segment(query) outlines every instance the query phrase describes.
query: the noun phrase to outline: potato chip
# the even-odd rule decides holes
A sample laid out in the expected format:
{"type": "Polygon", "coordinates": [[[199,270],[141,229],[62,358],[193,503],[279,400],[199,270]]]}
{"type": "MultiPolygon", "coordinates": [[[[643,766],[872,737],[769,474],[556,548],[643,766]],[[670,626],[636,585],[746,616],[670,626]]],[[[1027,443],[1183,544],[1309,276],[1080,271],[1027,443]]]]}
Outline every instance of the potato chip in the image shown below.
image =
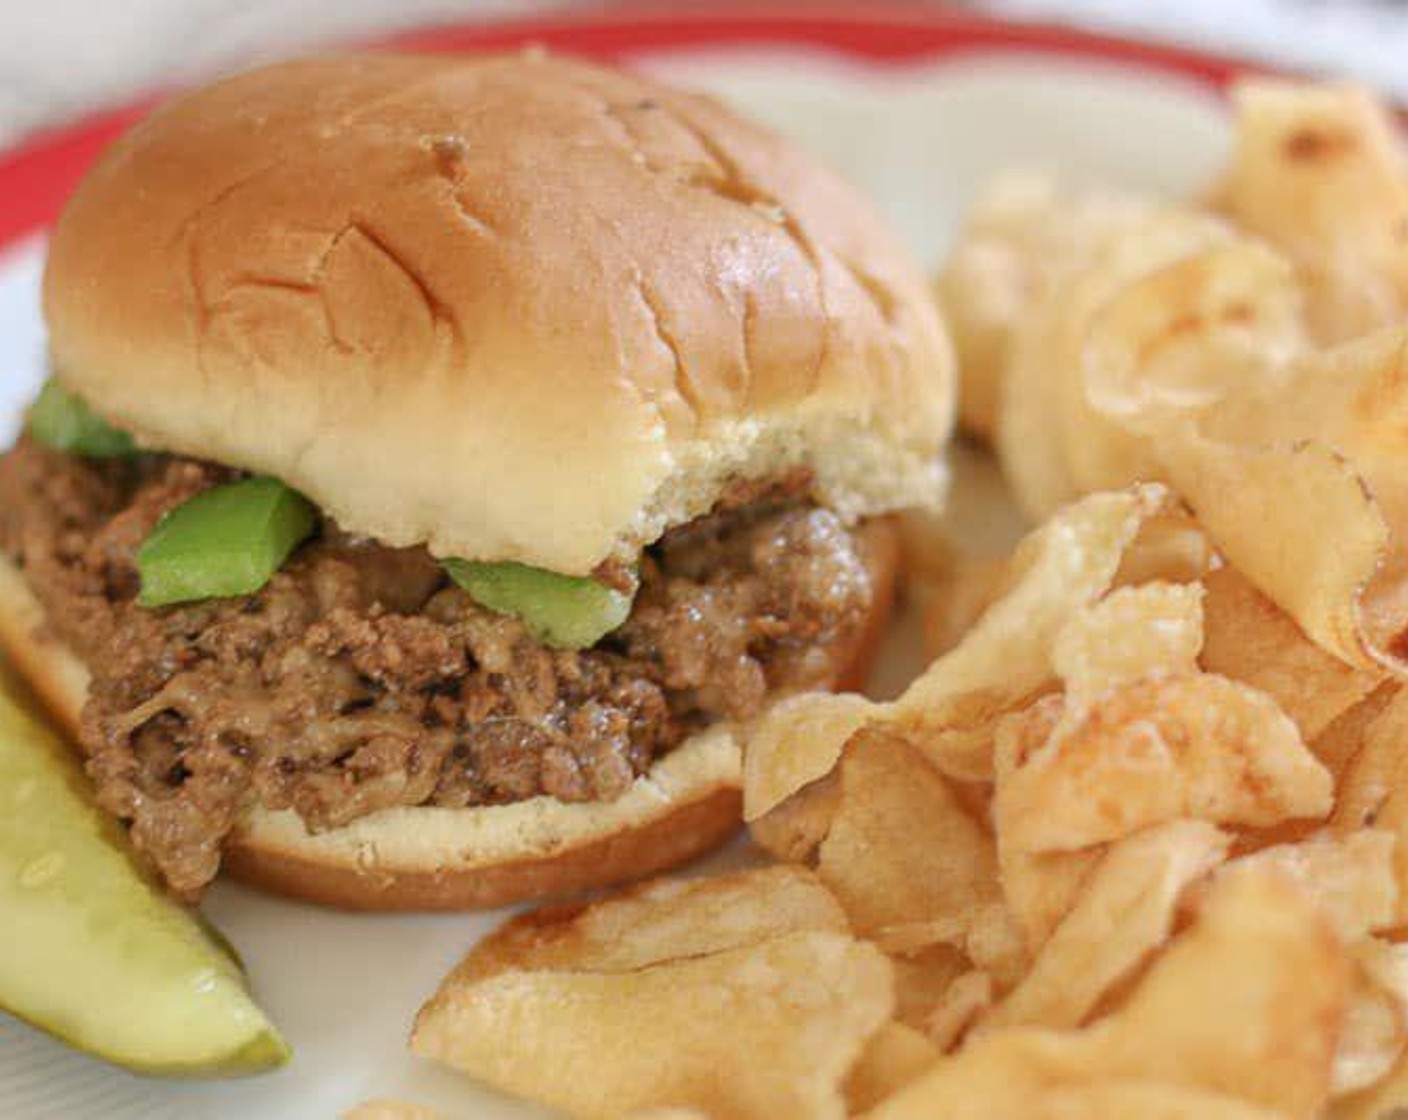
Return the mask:
{"type": "Polygon", "coordinates": [[[1401,680],[1408,671],[1408,619],[1408,552],[1394,551],[1385,557],[1384,562],[1360,597],[1361,636],[1365,650],[1370,659],[1392,667],[1395,677],[1401,680]]]}
{"type": "Polygon", "coordinates": [[[864,727],[901,736],[920,748],[943,773],[964,781],[992,778],[992,739],[998,719],[1056,684],[1050,656],[1057,634],[1078,609],[1106,593],[1143,521],[1173,509],[1171,497],[1158,486],[1144,486],[1118,493],[1094,495],[1069,507],[1023,541],[1014,555],[1000,594],[958,645],[933,663],[895,702],[878,703],[854,696],[801,695],[774,705],[747,733],[744,756],[744,815],[765,847],[800,859],[823,837],[832,798],[820,796],[787,821],[756,824],[769,814],[786,809],[784,802],[832,772],[847,743],[864,727]]]}
{"type": "Polygon", "coordinates": [[[1336,1093],[1342,1097],[1331,1105],[1328,1115],[1336,1120],[1353,1117],[1369,1120],[1408,1106],[1408,1055],[1405,1051],[1405,1034],[1408,1024],[1408,946],[1391,944],[1370,938],[1354,947],[1357,970],[1356,996],[1349,1009],[1336,1056],[1336,1093]]]}
{"type": "MultiPolygon", "coordinates": [[[[804,863],[810,862],[829,829],[839,801],[840,787],[839,774],[834,770],[828,775],[805,786],[783,802],[748,824],[750,837],[761,849],[780,860],[804,863]]],[[[785,739],[773,742],[785,743],[785,739]]]]}
{"type": "Polygon", "coordinates": [[[1295,881],[1317,902],[1340,936],[1348,942],[1394,925],[1397,912],[1399,891],[1394,869],[1395,835],[1382,829],[1367,829],[1342,835],[1317,834],[1297,843],[1271,846],[1237,860],[1235,866],[1272,866],[1295,881]]]}
{"type": "Polygon", "coordinates": [[[841,909],[811,873],[798,867],[773,867],[700,880],[659,880],[594,904],[553,907],[518,918],[473,950],[418,1015],[411,1048],[505,1090],[583,1115],[617,1115],[635,1108],[693,1107],[712,1117],[769,1115],[840,1116],[839,1083],[871,1033],[890,1017],[894,1003],[890,964],[877,949],[851,939],[841,909]],[[715,1074],[723,1068],[739,1071],[723,1085],[715,1074]]]}
{"type": "MultiPolygon", "coordinates": [[[[1315,354],[1305,333],[1297,272],[1273,250],[1193,213],[1154,215],[1102,243],[1081,272],[1036,304],[1017,329],[998,442],[1005,467],[1025,508],[1039,515],[1082,493],[1149,478],[1169,482],[1188,498],[1218,544],[1250,581],[1296,620],[1311,640],[1351,665],[1379,674],[1397,659],[1393,639],[1408,626],[1408,475],[1402,417],[1408,410],[1408,331],[1389,330],[1335,350],[1315,354]]],[[[1340,698],[1329,692],[1317,719],[1327,722],[1340,698]]]]}
{"type": "Polygon", "coordinates": [[[836,933],[807,930],[700,956],[673,959],[624,972],[513,969],[459,983],[453,973],[417,1017],[411,1048],[507,1092],[587,1117],[613,1117],[634,1109],[665,1106],[695,1108],[712,1117],[841,1117],[844,1113],[839,1084],[875,1030],[889,1018],[892,1005],[890,965],[876,948],[836,933]]]}
{"type": "Polygon", "coordinates": [[[1330,824],[1334,831],[1351,834],[1367,827],[1390,831],[1396,838],[1393,860],[1398,892],[1394,926],[1408,925],[1408,691],[1397,691],[1365,730],[1363,745],[1346,769],[1330,824]]]}
{"type": "Polygon", "coordinates": [[[954,981],[972,969],[971,962],[962,950],[950,944],[937,943],[912,954],[891,955],[896,1003],[894,1018],[905,1025],[924,1031],[932,1012],[943,1000],[954,981]]]}
{"type": "Polygon", "coordinates": [[[1408,1109],[1408,1061],[1401,1057],[1390,1073],[1370,1088],[1334,1099],[1323,1112],[1324,1120],[1400,1120],[1403,1109],[1408,1109]]]}
{"type": "Polygon", "coordinates": [[[1390,554],[1389,526],[1400,526],[1408,553],[1408,485],[1401,417],[1408,408],[1408,332],[1389,331],[1319,355],[1308,350],[1295,277],[1288,265],[1263,245],[1168,215],[1110,241],[1083,275],[1035,309],[1018,335],[999,442],[1005,466],[1025,507],[1040,514],[1080,493],[1153,477],[1170,483],[1187,498],[1231,561],[1318,643],[1341,660],[1376,673],[1395,659],[1392,639],[1408,625],[1408,555],[1390,554]],[[1367,478],[1378,501],[1363,489],[1367,478]]]}
{"type": "Polygon", "coordinates": [[[1237,680],[1270,695],[1298,726],[1305,741],[1311,743],[1334,720],[1374,690],[1384,674],[1352,667],[1312,642],[1290,616],[1231,566],[1208,573],[1204,580],[1204,640],[1199,662],[1205,670],[1237,680]]]}
{"type": "Polygon", "coordinates": [[[1408,411],[1408,332],[1400,325],[1317,354],[1314,359],[1298,364],[1296,380],[1289,386],[1296,396],[1296,407],[1282,423],[1300,420],[1307,438],[1325,431],[1325,438],[1348,454],[1368,479],[1399,539],[1408,528],[1408,481],[1403,478],[1403,463],[1408,450],[1403,424],[1408,411]]]}
{"type": "Polygon", "coordinates": [[[446,1120],[443,1114],[435,1109],[407,1102],[385,1098],[375,1098],[361,1103],[342,1114],[341,1120],[446,1120]]]}
{"type": "Polygon", "coordinates": [[[1199,582],[1220,561],[1201,527],[1186,507],[1179,503],[1146,519],[1141,525],[1134,540],[1126,550],[1114,581],[1116,587],[1133,586],[1151,582],[1184,583],[1199,582]]]}
{"type": "Polygon", "coordinates": [[[1310,744],[1310,748],[1335,777],[1337,786],[1341,785],[1345,774],[1353,760],[1362,750],[1367,733],[1385,707],[1397,692],[1399,687],[1397,683],[1387,683],[1380,686],[1363,700],[1345,711],[1327,726],[1310,744]]]}
{"type": "Polygon", "coordinates": [[[967,1031],[995,1001],[993,977],[982,969],[973,969],[956,978],[929,1013],[923,1025],[924,1032],[939,1050],[946,1051],[955,1047],[962,1039],[967,1031]]]}
{"type": "Polygon", "coordinates": [[[1030,1028],[1008,1030],[974,1038],[954,1055],[941,1059],[902,1089],[883,1101],[867,1115],[870,1120],[1005,1120],[1030,1120],[1042,1097],[1054,1084],[1099,1076],[1092,1063],[1094,1054],[1085,1036],[1030,1028]]]}
{"type": "Polygon", "coordinates": [[[1178,903],[1186,887],[1212,869],[1226,854],[1228,838],[1212,826],[1200,821],[1176,821],[1129,836],[1111,845],[1085,880],[1073,908],[1047,940],[1021,983],[983,1018],[982,1030],[1011,1025],[1073,1027],[1083,1022],[1110,989],[1137,970],[1171,935],[1178,903]]]}
{"type": "Polygon", "coordinates": [[[1009,775],[999,775],[994,808],[1001,842],[1026,852],[1069,851],[1125,836],[1141,827],[1191,816],[1217,823],[1263,826],[1298,817],[1321,817],[1331,809],[1331,776],[1301,743],[1294,725],[1266,696],[1218,676],[1195,674],[1134,682],[1103,694],[1073,724],[1060,723],[1049,741],[1018,760],[1009,775]]]}
{"type": "Polygon", "coordinates": [[[810,784],[827,776],[834,768],[845,745],[857,731],[873,722],[878,705],[859,695],[808,693],[786,698],[770,707],[748,733],[744,758],[744,818],[752,823],[810,784]]]}
{"type": "Polygon", "coordinates": [[[1381,1081],[1392,1071],[1408,1040],[1408,1023],[1405,1019],[1405,960],[1403,948],[1375,941],[1365,941],[1357,948],[1354,978],[1337,1046],[1332,1074],[1331,1094],[1335,1096],[1345,1096],[1367,1089],[1381,1081]]]}
{"type": "Polygon", "coordinates": [[[892,951],[916,950],[941,939],[965,948],[971,923],[979,910],[1001,904],[992,838],[964,810],[944,777],[905,741],[867,731],[848,744],[840,766],[841,790],[836,814],[819,852],[817,874],[840,902],[857,933],[892,951]]]}
{"type": "MultiPolygon", "coordinates": [[[[1339,507],[1291,505],[1280,513],[1280,535],[1292,543],[1324,533],[1328,524],[1354,542],[1357,565],[1344,570],[1332,554],[1308,553],[1300,584],[1333,581],[1317,593],[1348,620],[1340,624],[1354,640],[1332,649],[1338,656],[1371,669],[1403,669],[1396,640],[1408,625],[1408,471],[1403,470],[1408,450],[1402,435],[1408,402],[1408,330],[1390,329],[1311,356],[1297,364],[1281,392],[1257,394],[1222,408],[1209,418],[1208,437],[1244,448],[1271,449],[1309,444],[1340,456],[1367,488],[1371,513],[1384,522],[1384,539],[1373,556],[1374,566],[1361,557],[1363,528],[1350,494],[1339,499],[1339,507]],[[1338,520],[1308,520],[1319,515],[1334,515],[1338,520]]],[[[1323,640],[1295,603],[1283,599],[1238,557],[1259,543],[1228,535],[1221,547],[1259,586],[1296,617],[1312,638],[1323,640]]],[[[1282,495],[1274,475],[1248,478],[1251,500],[1273,501],[1282,495]]],[[[1170,451],[1181,454],[1177,440],[1170,451]]],[[[1218,527],[1208,523],[1215,537],[1218,527]]]]}
{"type": "Polygon", "coordinates": [[[1248,867],[1224,873],[1209,891],[1193,925],[1156,959],[1122,1008],[1090,1032],[1103,1069],[1112,1074],[1148,1077],[1230,1094],[1298,1116],[1312,1116],[1328,1095],[1335,1045],[1351,979],[1348,959],[1314,901],[1273,869],[1248,867]]]}
{"type": "Polygon", "coordinates": [[[1397,510],[1403,508],[1400,496],[1408,485],[1394,475],[1394,462],[1404,452],[1400,421],[1404,410],[1405,330],[1396,325],[1326,348],[1311,350],[1275,371],[1275,376],[1249,382],[1224,396],[1217,408],[1204,413],[1200,427],[1212,439],[1249,446],[1289,445],[1308,440],[1323,443],[1346,455],[1374,484],[1378,498],[1397,510]]]}
{"type": "Polygon", "coordinates": [[[1343,661],[1380,675],[1399,661],[1394,640],[1408,623],[1408,486],[1401,418],[1408,409],[1408,333],[1392,329],[1298,361],[1278,386],[1227,400],[1200,420],[1201,430],[1186,421],[1158,432],[1161,474],[1184,495],[1224,554],[1253,584],[1292,616],[1310,638],[1343,661]]]}
{"type": "Polygon", "coordinates": [[[976,200],[954,249],[936,281],[936,292],[958,352],[960,373],[960,421],[966,430],[990,437],[996,423],[1001,381],[1007,365],[1012,332],[1031,304],[1059,276],[1077,266],[1107,235],[1141,218],[1151,205],[1139,197],[1104,191],[1076,191],[1045,176],[1012,172],[992,182],[976,200]]]}
{"type": "MultiPolygon", "coordinates": [[[[1263,244],[1246,238],[1232,238],[1198,250],[1113,290],[1105,301],[1090,311],[1088,329],[1073,380],[1094,415],[1128,424],[1132,432],[1158,431],[1169,417],[1196,415],[1249,388],[1263,390],[1283,378],[1291,360],[1308,351],[1310,344],[1303,325],[1301,293],[1289,261],[1263,244]]],[[[1067,461],[1081,489],[1126,484],[1133,478],[1100,466],[1100,440],[1080,441],[1078,431],[1069,431],[1067,461]]]]}
{"type": "Polygon", "coordinates": [[[883,1025],[870,1039],[846,1079],[844,1089],[848,1113],[853,1114],[866,1111],[913,1080],[940,1057],[940,1049],[920,1031],[893,1020],[883,1025]]]}
{"type": "Polygon", "coordinates": [[[1351,985],[1350,961],[1313,900],[1273,868],[1246,867],[1223,875],[1207,893],[1193,924],[1157,957],[1121,1008],[1086,1030],[1061,1032],[1043,1028],[1009,1027],[978,1035],[953,1056],[942,1060],[871,1113],[880,1120],[904,1120],[909,1117],[1026,1117],[1040,1114],[1041,1100],[1056,1088],[1129,1080],[1150,1081],[1233,1098],[1292,1116],[1312,1117],[1328,1097],[1336,1044],[1351,985]]]}
{"type": "Polygon", "coordinates": [[[1151,479],[1167,480],[1161,439],[1149,440],[1175,422],[1186,424],[1230,398],[1261,390],[1292,375],[1292,359],[1308,351],[1295,275],[1288,262],[1264,246],[1198,214],[1169,212],[1154,216],[1104,245],[1087,270],[1035,310],[1018,339],[999,445],[1005,467],[1027,511],[1040,516],[1077,495],[1151,479]]]}
{"type": "Polygon", "coordinates": [[[1361,477],[1343,457],[1318,444],[1306,443],[1287,448],[1253,449],[1235,447],[1186,432],[1166,445],[1168,475],[1232,563],[1269,597],[1289,613],[1312,639],[1345,662],[1376,672],[1378,663],[1364,648],[1359,597],[1377,571],[1388,546],[1388,527],[1361,477]]]}
{"type": "Polygon", "coordinates": [[[999,992],[1006,992],[1019,980],[1029,962],[1030,956],[1021,928],[1005,904],[1000,901],[992,905],[980,908],[967,922],[965,945],[968,953],[975,965],[991,975],[999,992]]]}
{"type": "Polygon", "coordinates": [[[1386,106],[1364,90],[1346,86],[1317,85],[1260,79],[1241,83],[1233,93],[1238,116],[1234,152],[1222,195],[1226,211],[1240,224],[1285,249],[1295,259],[1307,281],[1311,321],[1319,338],[1331,342],[1354,337],[1408,315],[1408,174],[1386,106]]]}
{"type": "MultiPolygon", "coordinates": [[[[1042,521],[1064,505],[1080,498],[1081,491],[1068,462],[1063,428],[1055,421],[1061,407],[1062,379],[1079,374],[1079,366],[1069,375],[1071,352],[1084,331],[1073,329],[1068,320],[1080,316],[1066,307],[1065,300],[1050,293],[1018,324],[1012,338],[1009,361],[1001,383],[993,442],[1019,508],[1034,522],[1042,521]]],[[[1107,423],[1105,430],[1117,430],[1107,423]]]]}
{"type": "MultiPolygon", "coordinates": [[[[1034,954],[1073,906],[1086,879],[1102,857],[1106,846],[1100,844],[1081,851],[1032,853],[1015,849],[999,828],[996,834],[1000,881],[1008,909],[1024,937],[1027,949],[1034,954]]],[[[999,725],[995,738],[994,763],[998,787],[1007,783],[1019,759],[1025,759],[1049,740],[1063,712],[1064,702],[1060,695],[1050,695],[1041,699],[1022,712],[1008,717],[999,725]]]]}
{"type": "Polygon", "coordinates": [[[696,956],[758,942],[774,936],[803,931],[850,932],[842,908],[811,871],[793,865],[749,869],[708,879],[654,879],[591,904],[573,903],[550,906],[523,915],[484,939],[451,975],[452,982],[467,983],[513,968],[556,969],[603,972],[628,971],[679,957],[696,956]]]}
{"type": "Polygon", "coordinates": [[[1041,947],[1074,905],[1088,877],[1103,857],[1108,845],[1097,845],[1080,851],[1031,853],[1017,850],[999,840],[998,850],[1000,879],[1008,908],[1025,939],[1026,946],[1034,953],[1041,947]]]}
{"type": "Polygon", "coordinates": [[[1142,1120],[1277,1120],[1284,1113],[1262,1108],[1234,1096],[1160,1082],[1129,1080],[1101,1080],[1083,1084],[1055,1086],[1042,1095],[1032,1116],[1044,1120],[1107,1120],[1126,1117],[1142,1120]]]}
{"type": "Polygon", "coordinates": [[[1393,996],[1399,1007],[1401,1015],[1408,1019],[1408,944],[1370,937],[1359,941],[1354,947],[1355,958],[1366,978],[1383,991],[1393,996]]]}
{"type": "MultiPolygon", "coordinates": [[[[1026,511],[1042,516],[1084,492],[1158,478],[1186,493],[1234,564],[1332,655],[1370,672],[1396,666],[1395,638],[1408,627],[1408,470],[1404,470],[1408,370],[1408,176],[1390,116],[1381,103],[1359,89],[1260,81],[1240,90],[1238,139],[1233,164],[1219,192],[1220,204],[1252,238],[1197,211],[1134,208],[1118,220],[1089,228],[1056,219],[1077,248],[1058,252],[1060,284],[1032,280],[1041,273],[1024,250],[1061,210],[1051,186],[1029,187],[964,240],[942,286],[975,353],[1002,354],[970,368],[1000,368],[998,375],[980,375],[985,426],[996,425],[1003,464],[1026,511]],[[998,278],[983,298],[974,294],[983,277],[998,278]],[[1311,345],[1353,343],[1318,355],[1311,345]],[[992,385],[1003,389],[995,417],[992,385]]],[[[1342,699],[1337,689],[1305,687],[1307,713],[1306,734],[1318,734],[1342,699]]]]}
{"type": "Polygon", "coordinates": [[[1057,635],[1076,611],[1106,593],[1143,521],[1171,509],[1173,500],[1160,486],[1141,486],[1123,492],[1092,495],[1066,508],[1026,538],[1015,552],[1003,590],[957,647],[933,663],[885,713],[885,724],[920,746],[943,772],[960,779],[990,779],[992,772],[991,747],[996,721],[1055,684],[1051,653],[1057,635]]]}
{"type": "Polygon", "coordinates": [[[1097,1055],[1082,1036],[1027,1028],[1010,1030],[978,1038],[953,1058],[942,1060],[871,1112],[867,1120],[1083,1120],[1135,1117],[1144,1120],[1276,1120],[1286,1115],[1230,1095],[1189,1086],[1136,1078],[1101,1076],[1097,1055]]]}
{"type": "Polygon", "coordinates": [[[1045,517],[1064,504],[1093,489],[1122,487],[1138,479],[1158,479],[1157,464],[1143,441],[1098,412],[1089,403],[1085,381],[1085,357],[1093,316],[1108,302],[1142,278],[1236,238],[1227,223],[1189,210],[1165,209],[1102,241],[1084,266],[1048,292],[1016,326],[1001,394],[996,445],[1019,505],[1033,518],[1045,517]]]}
{"type": "MultiPolygon", "coordinates": [[[[1115,588],[1103,600],[1076,611],[1058,636],[1052,662],[1066,689],[1061,709],[1050,709],[1058,720],[1049,737],[1059,739],[1084,718],[1092,704],[1113,691],[1140,681],[1192,672],[1202,641],[1202,589],[1200,584],[1155,582],[1115,588]]],[[[1015,770],[1039,745],[1034,743],[1026,749],[1009,751],[999,770],[1003,788],[1007,788],[1015,770]]]]}
{"type": "Polygon", "coordinates": [[[1077,611],[1057,635],[1052,654],[1053,668],[1065,683],[1067,711],[1082,712],[1090,702],[1107,691],[1145,678],[1193,672],[1203,640],[1202,587],[1198,584],[1156,582],[1114,589],[1102,600],[1077,611]]]}
{"type": "MultiPolygon", "coordinates": [[[[1338,645],[1328,641],[1333,633],[1305,602],[1334,590],[1346,602],[1361,592],[1382,556],[1385,540],[1379,540],[1367,561],[1357,547],[1338,569],[1317,558],[1307,572],[1275,569],[1269,550],[1309,544],[1331,524],[1359,543],[1378,511],[1361,492],[1355,474],[1370,480],[1394,525],[1408,517],[1408,484],[1403,481],[1401,426],[1395,419],[1408,405],[1403,388],[1404,340],[1402,331],[1388,331],[1330,351],[1301,353],[1290,296],[1273,300],[1274,276],[1264,277],[1269,291],[1257,299],[1251,283],[1240,295],[1233,284],[1235,253],[1265,252],[1244,246],[1223,246],[1201,260],[1206,270],[1185,277],[1195,302],[1221,306],[1221,312],[1181,310],[1144,281],[1118,296],[1093,320],[1083,356],[1082,376],[1090,404],[1103,417],[1147,438],[1153,460],[1144,475],[1169,481],[1189,501],[1223,551],[1259,587],[1293,615],[1310,636],[1344,659],[1360,663],[1362,650],[1344,636],[1358,631],[1359,619],[1341,623],[1338,645]],[[1149,305],[1146,315],[1163,316],[1185,356],[1174,367],[1189,370],[1172,383],[1149,337],[1115,314],[1123,303],[1139,309],[1141,299],[1149,305]],[[1228,320],[1227,329],[1210,330],[1212,320],[1228,320]],[[1287,490],[1303,492],[1287,503],[1287,490]],[[1333,589],[1314,586],[1328,578],[1333,589]],[[1334,453],[1346,459],[1336,468],[1334,453]]],[[[1082,491],[1099,483],[1070,460],[1065,468],[1082,491]]],[[[1317,557],[1299,546],[1287,548],[1283,557],[1317,557]]],[[[1278,288],[1294,291],[1285,277],[1278,288]]],[[[1089,441],[1099,447],[1098,429],[1089,441]]]]}
{"type": "Polygon", "coordinates": [[[875,732],[863,732],[847,746],[839,769],[840,785],[834,815],[818,854],[817,873],[842,905],[855,930],[890,952],[913,955],[935,944],[952,944],[1001,977],[1014,977],[1023,965],[1022,941],[1003,904],[997,881],[994,846],[984,827],[973,818],[954,787],[907,742],[875,732]]]}

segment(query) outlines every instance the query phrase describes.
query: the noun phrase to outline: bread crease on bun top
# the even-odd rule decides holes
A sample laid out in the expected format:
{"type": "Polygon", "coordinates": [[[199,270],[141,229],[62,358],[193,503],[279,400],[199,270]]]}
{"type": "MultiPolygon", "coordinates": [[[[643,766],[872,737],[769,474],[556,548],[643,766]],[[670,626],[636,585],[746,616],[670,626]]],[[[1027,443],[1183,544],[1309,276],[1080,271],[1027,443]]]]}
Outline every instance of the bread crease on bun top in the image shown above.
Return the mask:
{"type": "MultiPolygon", "coordinates": [[[[955,383],[950,348],[920,273],[860,197],[798,150],[711,100],[612,70],[541,54],[453,58],[346,54],[277,65],[224,80],[160,108],[116,144],[83,181],[54,231],[43,293],[55,380],[154,457],[124,501],[234,471],[275,477],[315,504],[321,528],[286,565],[282,592],[318,584],[306,574],[342,549],[521,563],[576,577],[654,561],[638,597],[666,603],[668,580],[708,580],[686,560],[677,577],[663,557],[706,516],[721,524],[764,494],[799,541],[827,538],[849,557],[850,622],[814,638],[825,668],[806,687],[860,684],[892,601],[898,550],[888,512],[940,502],[955,383]]],[[[225,866],[256,883],[333,905],[379,909],[483,906],[612,882],[666,867],[717,843],[738,824],[740,764],[734,717],[676,713],[671,671],[638,668],[659,654],[631,637],[635,614],[576,679],[645,680],[681,729],[612,796],[494,795],[461,807],[416,800],[329,822],[255,797],[220,839],[225,866]]],[[[113,697],[163,725],[177,759],[173,790],[186,780],[182,736],[203,717],[199,706],[164,710],[170,672],[133,700],[140,665],[121,680],[63,619],[52,587],[0,518],[0,642],[42,698],[82,738],[103,801],[132,823],[139,848],[158,833],[141,815],[168,792],[102,788],[126,764],[101,755],[142,726],[113,697]]],[[[80,468],[23,445],[0,462],[0,500],[44,471],[80,468]]],[[[103,607],[113,619],[141,622],[119,538],[103,607]]],[[[397,608],[461,634],[447,614],[481,606],[425,606],[403,608],[368,601],[351,623],[374,630],[397,608]]],[[[781,529],[745,555],[743,578],[777,557],[781,529]]],[[[276,739],[246,745],[233,770],[280,748],[276,739]]],[[[308,643],[315,659],[340,656],[331,630],[308,643]]],[[[805,668],[807,651],[790,635],[780,661],[805,668]]],[[[788,689],[761,656],[769,698],[788,689]]],[[[374,717],[392,685],[356,702],[374,717]]]]}

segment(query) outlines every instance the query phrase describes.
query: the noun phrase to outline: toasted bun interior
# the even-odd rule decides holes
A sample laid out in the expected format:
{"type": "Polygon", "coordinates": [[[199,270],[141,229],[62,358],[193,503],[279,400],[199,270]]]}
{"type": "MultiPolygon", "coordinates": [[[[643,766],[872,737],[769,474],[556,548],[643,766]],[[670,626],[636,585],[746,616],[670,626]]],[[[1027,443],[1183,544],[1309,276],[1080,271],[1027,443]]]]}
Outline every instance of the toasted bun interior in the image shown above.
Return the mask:
{"type": "Polygon", "coordinates": [[[628,74],[551,56],[427,57],[346,54],[277,65],[211,85],[159,109],[116,144],[83,182],[54,231],[43,297],[57,377],[147,446],[276,476],[301,490],[346,528],[398,546],[426,542],[434,554],[521,562],[581,575],[711,508],[729,481],[809,466],[822,502],[848,517],[937,503],[943,486],[940,451],[951,426],[955,377],[950,348],[920,272],[857,193],[798,149],[711,101],[628,74]]]}
{"type": "MultiPolygon", "coordinates": [[[[237,877],[270,890],[332,906],[362,910],[447,910],[493,907],[529,899],[595,888],[664,870],[716,846],[737,830],[741,809],[739,745],[729,726],[723,723],[705,730],[662,758],[619,799],[608,803],[566,803],[544,796],[513,804],[462,809],[423,807],[383,810],[326,833],[309,834],[296,814],[255,809],[226,849],[224,867],[237,877]]],[[[90,679],[86,667],[49,631],[42,608],[18,569],[0,557],[0,647],[48,710],[76,738],[90,679]]],[[[899,562],[899,537],[891,519],[876,519],[863,526],[864,551],[876,590],[874,610],[843,659],[848,668],[836,686],[855,689],[864,682],[883,634],[894,595],[899,562]]]]}

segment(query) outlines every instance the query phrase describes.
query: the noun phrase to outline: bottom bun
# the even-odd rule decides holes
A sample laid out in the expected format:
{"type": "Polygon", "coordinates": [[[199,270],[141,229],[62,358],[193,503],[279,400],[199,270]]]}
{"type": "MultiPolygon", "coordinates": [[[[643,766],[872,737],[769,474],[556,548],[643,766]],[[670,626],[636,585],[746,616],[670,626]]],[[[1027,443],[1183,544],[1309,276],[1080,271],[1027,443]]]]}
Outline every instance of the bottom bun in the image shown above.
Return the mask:
{"type": "MultiPolygon", "coordinates": [[[[623,796],[612,802],[565,803],[543,795],[512,804],[457,809],[428,806],[385,809],[333,830],[310,835],[296,813],[255,808],[226,844],[223,867],[235,877],[271,891],[339,908],[375,911],[482,909],[610,885],[667,869],[719,845],[736,831],[741,817],[741,756],[734,730],[724,722],[700,732],[656,762],[623,796]]],[[[42,703],[76,739],[90,675],[76,656],[49,631],[42,608],[17,568],[0,557],[0,646],[42,703]]],[[[847,667],[834,686],[855,689],[864,682],[882,638],[894,598],[899,558],[898,534],[892,519],[880,518],[862,526],[863,548],[875,588],[874,608],[842,661],[847,667]]]]}

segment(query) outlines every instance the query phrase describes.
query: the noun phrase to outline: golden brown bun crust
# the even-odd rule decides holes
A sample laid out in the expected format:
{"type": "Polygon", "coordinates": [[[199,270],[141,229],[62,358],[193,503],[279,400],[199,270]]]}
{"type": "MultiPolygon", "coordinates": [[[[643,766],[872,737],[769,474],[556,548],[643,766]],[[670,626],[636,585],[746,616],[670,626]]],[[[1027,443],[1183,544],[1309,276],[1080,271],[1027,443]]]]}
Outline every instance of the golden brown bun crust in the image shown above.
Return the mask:
{"type": "Polygon", "coordinates": [[[672,868],[719,846],[737,831],[741,818],[742,790],[728,784],[672,807],[670,811],[629,829],[608,833],[549,855],[531,855],[516,860],[456,871],[419,870],[376,873],[343,864],[330,864],[293,846],[283,849],[246,836],[228,846],[221,866],[235,878],[262,889],[340,909],[371,912],[487,909],[613,885],[672,868]]]}
{"type": "Polygon", "coordinates": [[[555,57],[339,55],[283,64],[227,79],[161,108],[111,149],[78,190],[55,230],[43,296],[58,377],[147,445],[282,477],[348,528],[396,545],[427,542],[436,554],[514,560],[581,574],[711,507],[728,481],[810,464],[823,502],[849,516],[934,504],[942,494],[941,450],[952,421],[954,378],[951,352],[922,276],[859,195],[800,151],[707,98],[671,90],[639,77],[555,57]]]}
{"type": "MultiPolygon", "coordinates": [[[[339,908],[372,911],[447,910],[486,908],[601,887],[665,870],[717,846],[736,831],[742,815],[738,745],[727,727],[717,726],[697,735],[662,760],[617,803],[566,805],[545,797],[507,806],[459,810],[422,807],[383,811],[331,832],[309,837],[293,814],[257,810],[225,849],[224,866],[235,877],[272,891],[339,908]]],[[[85,668],[47,629],[42,609],[17,569],[0,558],[0,647],[32,690],[69,733],[76,736],[89,681],[85,668]]],[[[900,548],[893,519],[875,519],[863,527],[866,557],[876,589],[875,607],[851,649],[839,688],[858,688],[864,683],[883,634],[897,586],[900,548]]]]}

